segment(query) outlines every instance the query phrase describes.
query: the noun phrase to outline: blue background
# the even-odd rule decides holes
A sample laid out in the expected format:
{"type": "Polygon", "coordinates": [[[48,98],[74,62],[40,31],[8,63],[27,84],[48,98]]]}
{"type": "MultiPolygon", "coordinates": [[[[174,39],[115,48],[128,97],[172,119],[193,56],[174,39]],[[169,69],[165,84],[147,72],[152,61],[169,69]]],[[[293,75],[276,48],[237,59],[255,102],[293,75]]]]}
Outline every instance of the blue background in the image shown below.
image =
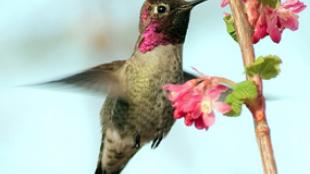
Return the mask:
{"type": "MultiPolygon", "coordinates": [[[[67,90],[52,90],[28,88],[16,88],[15,86],[49,80],[68,75],[99,64],[129,57],[137,37],[138,16],[142,0],[131,1],[125,0],[110,1],[104,0],[30,0],[26,1],[12,0],[0,0],[0,7],[0,174],[15,174],[19,173],[30,174],[92,174],[96,166],[100,142],[99,111],[104,99],[103,97],[67,90]]],[[[251,115],[245,108],[241,118],[228,118],[218,115],[215,125],[207,132],[185,127],[181,120],[177,122],[168,136],[156,150],[151,150],[148,144],[130,161],[123,174],[191,173],[200,174],[206,173],[229,174],[262,174],[261,162],[256,142],[251,115]]],[[[280,44],[273,44],[268,37],[255,46],[257,55],[277,54],[283,59],[282,72],[277,79],[265,82],[265,92],[268,97],[267,111],[279,173],[284,174],[309,174],[310,148],[310,113],[309,109],[310,67],[310,37],[309,10],[307,9],[300,14],[300,28],[297,32],[285,31],[280,44]]],[[[229,10],[219,8],[220,0],[211,0],[194,9],[192,15],[184,50],[184,68],[191,71],[192,66],[209,75],[225,76],[236,81],[242,81],[244,77],[239,47],[226,33],[222,19],[224,11],[229,10]]],[[[303,0],[307,5],[310,0],[303,0]]]]}

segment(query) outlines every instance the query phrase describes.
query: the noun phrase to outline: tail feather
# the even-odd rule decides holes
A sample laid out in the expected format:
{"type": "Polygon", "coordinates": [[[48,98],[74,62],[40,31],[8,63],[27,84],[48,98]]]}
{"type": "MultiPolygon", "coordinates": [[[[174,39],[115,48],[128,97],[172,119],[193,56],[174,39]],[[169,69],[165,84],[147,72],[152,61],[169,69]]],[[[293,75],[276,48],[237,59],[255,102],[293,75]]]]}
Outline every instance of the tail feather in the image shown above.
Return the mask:
{"type": "Polygon", "coordinates": [[[126,138],[122,139],[117,135],[114,132],[111,136],[111,132],[107,131],[101,145],[100,150],[99,158],[97,168],[95,172],[95,174],[118,174],[120,173],[131,158],[138,150],[138,148],[135,148],[133,139],[131,138],[126,138]]]}

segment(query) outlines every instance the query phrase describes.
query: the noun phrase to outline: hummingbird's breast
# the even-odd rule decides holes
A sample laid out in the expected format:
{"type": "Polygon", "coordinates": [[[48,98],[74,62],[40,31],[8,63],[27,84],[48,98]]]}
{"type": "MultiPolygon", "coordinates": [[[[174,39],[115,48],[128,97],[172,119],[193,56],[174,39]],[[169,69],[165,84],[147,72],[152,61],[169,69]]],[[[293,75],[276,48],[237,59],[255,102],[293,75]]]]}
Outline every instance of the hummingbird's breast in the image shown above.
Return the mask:
{"type": "Polygon", "coordinates": [[[159,132],[166,134],[170,129],[174,121],[172,114],[172,109],[170,104],[166,98],[162,89],[162,86],[168,83],[179,83],[183,81],[182,56],[182,45],[162,45],[146,53],[136,52],[128,62],[127,66],[124,69],[124,81],[126,88],[126,99],[129,103],[128,116],[128,120],[137,131],[146,133],[145,137],[155,138],[153,134],[159,132]]]}

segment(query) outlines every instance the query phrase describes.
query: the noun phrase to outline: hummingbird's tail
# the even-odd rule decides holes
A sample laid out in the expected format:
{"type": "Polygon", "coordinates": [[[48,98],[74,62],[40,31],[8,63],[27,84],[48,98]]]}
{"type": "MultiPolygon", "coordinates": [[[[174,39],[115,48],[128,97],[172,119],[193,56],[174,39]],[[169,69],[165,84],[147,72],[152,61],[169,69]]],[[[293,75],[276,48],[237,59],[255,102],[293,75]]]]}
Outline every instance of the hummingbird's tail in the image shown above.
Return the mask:
{"type": "Polygon", "coordinates": [[[138,150],[139,149],[134,146],[132,138],[122,138],[114,131],[110,131],[108,129],[105,135],[102,140],[97,168],[96,169],[95,174],[118,174],[120,173],[131,158],[138,150]]]}

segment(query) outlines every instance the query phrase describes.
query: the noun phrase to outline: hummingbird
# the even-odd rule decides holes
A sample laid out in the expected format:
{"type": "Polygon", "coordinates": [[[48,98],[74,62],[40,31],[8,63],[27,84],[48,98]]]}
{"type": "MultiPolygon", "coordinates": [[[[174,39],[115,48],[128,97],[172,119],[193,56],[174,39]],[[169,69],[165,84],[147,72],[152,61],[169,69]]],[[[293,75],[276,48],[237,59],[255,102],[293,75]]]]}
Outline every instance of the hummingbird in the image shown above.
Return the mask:
{"type": "Polygon", "coordinates": [[[89,90],[95,91],[106,92],[107,96],[100,113],[102,129],[102,137],[98,163],[94,174],[119,174],[134,155],[145,144],[152,142],[151,147],[154,148],[158,147],[163,138],[167,135],[174,123],[173,112],[172,106],[166,98],[162,86],[169,83],[173,84],[182,83],[186,80],[196,78],[191,74],[183,71],[182,62],[182,50],[188,27],[191,10],[197,5],[207,0],[195,0],[191,1],[179,0],[145,0],[140,12],[139,35],[133,52],[130,58],[126,60],[120,60],[97,66],[77,74],[62,79],[49,82],[48,83],[54,84],[71,85],[89,90]]]}

